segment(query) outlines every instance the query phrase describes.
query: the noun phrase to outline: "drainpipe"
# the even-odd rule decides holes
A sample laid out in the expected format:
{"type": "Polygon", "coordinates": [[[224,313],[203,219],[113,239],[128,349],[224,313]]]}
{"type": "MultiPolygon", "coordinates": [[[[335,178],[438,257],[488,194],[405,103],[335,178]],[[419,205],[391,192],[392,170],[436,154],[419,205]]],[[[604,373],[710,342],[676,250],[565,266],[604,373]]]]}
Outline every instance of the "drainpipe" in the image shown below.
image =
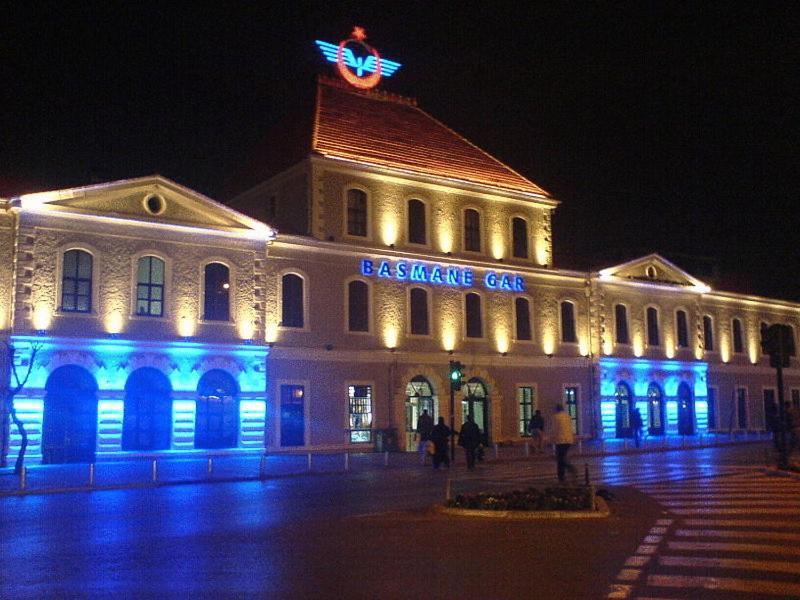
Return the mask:
{"type": "Polygon", "coordinates": [[[591,302],[591,273],[587,271],[587,278],[585,284],[586,307],[587,313],[588,351],[587,357],[589,369],[590,384],[589,387],[589,397],[591,420],[591,432],[593,438],[597,438],[598,431],[597,416],[597,408],[595,404],[595,396],[594,392],[595,380],[595,369],[592,340],[591,302]]]}

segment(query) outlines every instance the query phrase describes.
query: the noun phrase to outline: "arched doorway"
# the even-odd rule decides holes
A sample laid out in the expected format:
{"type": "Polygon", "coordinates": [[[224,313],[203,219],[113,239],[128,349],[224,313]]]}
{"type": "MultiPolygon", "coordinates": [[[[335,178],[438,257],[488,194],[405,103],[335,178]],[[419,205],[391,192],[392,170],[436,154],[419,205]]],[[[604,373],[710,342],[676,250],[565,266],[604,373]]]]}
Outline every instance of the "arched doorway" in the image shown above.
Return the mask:
{"type": "Polygon", "coordinates": [[[411,451],[415,450],[417,445],[416,430],[418,418],[423,411],[426,410],[435,423],[438,416],[438,403],[433,387],[427,378],[421,375],[417,375],[410,380],[406,387],[406,399],[405,403],[406,415],[406,450],[411,451]]]}
{"type": "Polygon", "coordinates": [[[239,422],[238,385],[231,375],[221,369],[214,369],[209,371],[202,376],[198,384],[197,392],[198,396],[197,402],[195,432],[195,448],[206,449],[233,448],[237,446],[239,422]]]}
{"type": "Polygon", "coordinates": [[[47,379],[44,406],[42,444],[43,464],[94,462],[95,458],[97,423],[97,385],[93,376],[84,368],[74,365],[67,365],[55,369],[47,379]]]}
{"type": "Polygon", "coordinates": [[[632,396],[630,388],[625,382],[619,382],[616,387],[615,395],[616,399],[616,438],[625,438],[632,437],[631,419],[632,403],[632,396]]]}
{"type": "Polygon", "coordinates": [[[648,387],[648,404],[647,414],[648,435],[664,435],[664,403],[662,390],[656,383],[651,383],[648,387]]]}
{"type": "Polygon", "coordinates": [[[694,435],[694,402],[690,386],[685,382],[681,382],[678,388],[678,433],[682,435],[694,435]]]}
{"type": "Polygon", "coordinates": [[[482,380],[478,378],[472,378],[463,386],[464,394],[462,401],[462,423],[467,421],[467,415],[472,415],[475,422],[481,430],[484,445],[490,444],[490,428],[489,399],[486,386],[482,380]]]}
{"type": "Polygon", "coordinates": [[[125,385],[122,449],[128,451],[152,451],[170,449],[172,416],[171,386],[167,377],[160,371],[151,367],[143,367],[132,372],[125,385]]]}

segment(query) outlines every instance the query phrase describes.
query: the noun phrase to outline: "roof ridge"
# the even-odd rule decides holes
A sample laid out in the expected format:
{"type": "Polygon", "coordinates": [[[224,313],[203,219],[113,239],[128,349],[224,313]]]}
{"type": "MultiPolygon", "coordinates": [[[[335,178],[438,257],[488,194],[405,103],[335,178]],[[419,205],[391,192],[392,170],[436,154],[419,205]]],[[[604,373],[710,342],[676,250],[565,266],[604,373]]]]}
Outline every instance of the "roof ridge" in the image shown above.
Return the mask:
{"type": "Polygon", "coordinates": [[[502,161],[498,159],[472,142],[468,139],[420,107],[415,104],[414,108],[419,111],[445,129],[481,153],[486,157],[503,167],[507,169],[530,184],[539,189],[542,193],[548,197],[552,197],[552,195],[538,184],[532,181],[502,161]]]}
{"type": "Polygon", "coordinates": [[[328,85],[356,95],[361,95],[373,99],[405,104],[410,106],[417,107],[418,103],[416,98],[405,96],[395,93],[382,90],[376,88],[361,90],[354,88],[342,80],[323,75],[318,75],[318,84],[328,85]]]}

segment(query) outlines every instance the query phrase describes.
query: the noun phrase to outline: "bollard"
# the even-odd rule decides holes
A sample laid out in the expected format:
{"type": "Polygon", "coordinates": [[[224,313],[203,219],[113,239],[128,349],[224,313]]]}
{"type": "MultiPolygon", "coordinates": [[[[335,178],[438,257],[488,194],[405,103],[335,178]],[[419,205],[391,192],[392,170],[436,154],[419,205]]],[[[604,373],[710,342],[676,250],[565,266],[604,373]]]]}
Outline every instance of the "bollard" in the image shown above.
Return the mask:
{"type": "Polygon", "coordinates": [[[525,457],[529,457],[530,456],[530,452],[529,443],[527,442],[525,442],[524,450],[525,454],[525,457]]]}
{"type": "Polygon", "coordinates": [[[686,443],[686,437],[687,436],[683,435],[681,437],[681,447],[684,448],[686,443]]]}
{"type": "Polygon", "coordinates": [[[449,477],[446,481],[446,500],[448,501],[452,499],[451,488],[451,480],[449,477]]]}
{"type": "Polygon", "coordinates": [[[89,467],[88,487],[92,487],[94,486],[95,474],[95,464],[90,462],[89,467]]]}
{"type": "Polygon", "coordinates": [[[771,467],[770,466],[771,460],[770,462],[769,452],[768,448],[764,448],[764,463],[767,468],[771,467]]]}
{"type": "Polygon", "coordinates": [[[578,441],[578,454],[581,455],[583,454],[582,447],[582,438],[579,438],[578,441]]]}
{"type": "Polygon", "coordinates": [[[498,444],[496,443],[494,443],[494,457],[496,461],[498,458],[498,444]]]}
{"type": "Polygon", "coordinates": [[[384,467],[388,467],[389,461],[389,453],[390,452],[386,451],[384,453],[384,457],[383,464],[384,462],[384,467]]]}
{"type": "Polygon", "coordinates": [[[585,485],[588,486],[590,485],[590,478],[589,467],[588,463],[585,463],[584,472],[585,485]]]}
{"type": "Polygon", "coordinates": [[[26,490],[27,484],[27,467],[23,465],[21,469],[20,476],[20,490],[26,490]]]}
{"type": "Polygon", "coordinates": [[[605,438],[601,438],[600,450],[602,455],[603,455],[606,453],[605,446],[605,438]]]}
{"type": "Polygon", "coordinates": [[[312,469],[312,453],[308,453],[307,458],[307,470],[310,472],[312,469]]]}
{"type": "Polygon", "coordinates": [[[266,459],[265,455],[260,456],[259,471],[259,479],[262,480],[264,479],[265,467],[265,463],[266,459]]]}
{"type": "Polygon", "coordinates": [[[212,474],[213,468],[213,460],[212,458],[208,458],[207,465],[207,474],[210,476],[212,474]]]}
{"type": "Polygon", "coordinates": [[[152,483],[156,483],[158,479],[158,472],[157,461],[155,458],[152,462],[151,471],[151,475],[152,483]]]}
{"type": "Polygon", "coordinates": [[[344,455],[344,468],[345,472],[350,470],[349,461],[349,453],[345,452],[344,455]]]}
{"type": "Polygon", "coordinates": [[[627,451],[628,449],[628,438],[624,438],[623,443],[623,447],[624,451],[627,451]]]}

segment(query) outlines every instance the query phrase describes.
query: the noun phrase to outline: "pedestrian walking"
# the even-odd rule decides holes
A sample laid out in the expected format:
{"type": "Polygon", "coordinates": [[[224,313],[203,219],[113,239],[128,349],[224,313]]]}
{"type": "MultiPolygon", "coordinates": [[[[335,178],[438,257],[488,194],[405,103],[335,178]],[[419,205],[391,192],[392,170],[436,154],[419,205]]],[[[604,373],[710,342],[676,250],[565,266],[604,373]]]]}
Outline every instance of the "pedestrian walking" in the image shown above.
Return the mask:
{"type": "Polygon", "coordinates": [[[448,438],[453,434],[452,430],[446,425],[443,417],[439,417],[437,425],[434,426],[429,436],[429,440],[433,442],[434,446],[433,463],[433,469],[438,470],[441,463],[444,463],[449,469],[450,463],[448,452],[448,438]]]}
{"type": "Polygon", "coordinates": [[[577,480],[577,471],[575,467],[568,462],[568,452],[571,446],[574,442],[574,436],[571,419],[564,409],[563,405],[557,404],[555,408],[555,414],[553,418],[553,442],[556,448],[557,470],[558,481],[563,482],[565,478],[565,472],[569,471],[572,476],[577,480]]]}
{"type": "Polygon", "coordinates": [[[423,457],[423,462],[426,455],[427,442],[429,442],[430,434],[434,426],[433,417],[429,414],[427,409],[424,409],[417,419],[416,430],[419,437],[418,449],[423,457]]]}
{"type": "Polygon", "coordinates": [[[529,423],[529,432],[534,444],[534,450],[537,452],[544,452],[544,431],[545,423],[540,410],[536,410],[529,423]]]}
{"type": "Polygon", "coordinates": [[[460,431],[458,439],[458,444],[464,448],[468,470],[472,470],[475,468],[476,452],[481,442],[482,437],[480,429],[474,421],[473,415],[469,414],[460,431]]]}
{"type": "Polygon", "coordinates": [[[641,437],[641,431],[643,426],[643,422],[641,414],[639,408],[634,408],[631,413],[630,417],[630,421],[632,433],[634,439],[635,447],[638,448],[640,447],[641,437]]]}

